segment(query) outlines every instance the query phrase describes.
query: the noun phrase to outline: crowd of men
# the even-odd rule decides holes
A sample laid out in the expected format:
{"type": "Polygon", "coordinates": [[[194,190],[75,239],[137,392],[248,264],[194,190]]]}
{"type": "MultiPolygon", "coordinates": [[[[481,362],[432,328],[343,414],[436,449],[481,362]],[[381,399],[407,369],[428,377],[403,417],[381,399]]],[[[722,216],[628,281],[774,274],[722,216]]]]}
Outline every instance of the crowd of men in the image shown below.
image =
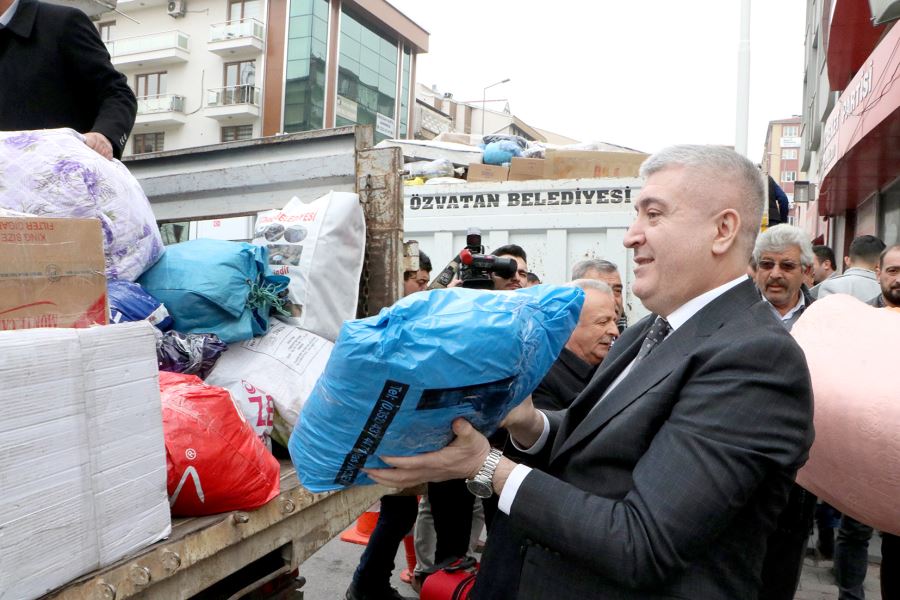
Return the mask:
{"type": "MultiPolygon", "coordinates": [[[[401,489],[426,481],[454,487],[455,492],[428,487],[457,499],[440,507],[430,502],[439,551],[425,557],[422,577],[472,549],[472,501],[463,499],[464,481],[486,480],[494,493],[483,499],[489,535],[472,598],[652,598],[793,599],[815,521],[818,525],[818,554],[834,558],[840,599],[861,599],[872,529],[822,503],[793,481],[813,441],[811,380],[804,357],[788,332],[813,301],[832,293],[847,293],[878,307],[900,307],[900,246],[888,247],[871,235],[852,242],[841,274],[831,248],[812,245],[800,229],[780,223],[757,236],[766,184],[752,164],[728,149],[679,145],[652,156],[641,169],[646,182],[636,202],[637,218],[624,238],[635,257],[633,292],[653,314],[629,327],[624,315],[622,275],[614,263],[588,258],[574,265],[571,284],[585,291],[584,307],[577,325],[561,354],[531,397],[507,417],[503,436],[489,440],[460,420],[454,423],[455,442],[432,455],[387,459],[392,468],[372,471],[375,480],[401,489]],[[453,530],[439,526],[445,509],[455,513],[453,530]],[[441,535],[458,538],[450,555],[441,535]],[[768,372],[765,383],[753,374],[768,372]]],[[[393,555],[415,518],[412,509],[388,549],[391,565],[381,572],[377,590],[351,585],[347,598],[403,598],[389,584],[393,555]]],[[[514,258],[520,269],[511,279],[494,278],[496,290],[513,290],[540,282],[528,269],[526,250],[509,244],[495,250],[497,256],[514,258]]],[[[897,597],[897,537],[883,534],[882,597],[897,597]]]]}

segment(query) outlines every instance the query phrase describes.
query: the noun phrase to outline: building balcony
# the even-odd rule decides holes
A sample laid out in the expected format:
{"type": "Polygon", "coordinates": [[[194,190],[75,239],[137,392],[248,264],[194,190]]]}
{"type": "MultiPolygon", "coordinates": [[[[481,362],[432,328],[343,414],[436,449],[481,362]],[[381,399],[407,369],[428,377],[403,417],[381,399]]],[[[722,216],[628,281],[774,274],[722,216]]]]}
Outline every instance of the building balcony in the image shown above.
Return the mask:
{"type": "Polygon", "coordinates": [[[140,125],[174,126],[182,125],[187,121],[184,113],[185,97],[178,95],[170,94],[147,96],[138,98],[138,109],[135,124],[140,125]]]}
{"type": "Polygon", "coordinates": [[[209,30],[208,49],[212,52],[226,58],[249,58],[257,56],[263,52],[266,28],[264,24],[256,19],[247,18],[211,25],[209,30]]]}
{"type": "Polygon", "coordinates": [[[251,85],[240,85],[208,90],[207,106],[204,110],[205,116],[224,122],[228,125],[246,124],[251,123],[260,116],[260,89],[251,85]]]}
{"type": "Polygon", "coordinates": [[[113,65],[117,67],[142,66],[142,67],[168,65],[187,62],[189,58],[189,47],[190,37],[184,33],[176,30],[171,31],[124,38],[107,42],[106,46],[110,53],[113,65]]]}

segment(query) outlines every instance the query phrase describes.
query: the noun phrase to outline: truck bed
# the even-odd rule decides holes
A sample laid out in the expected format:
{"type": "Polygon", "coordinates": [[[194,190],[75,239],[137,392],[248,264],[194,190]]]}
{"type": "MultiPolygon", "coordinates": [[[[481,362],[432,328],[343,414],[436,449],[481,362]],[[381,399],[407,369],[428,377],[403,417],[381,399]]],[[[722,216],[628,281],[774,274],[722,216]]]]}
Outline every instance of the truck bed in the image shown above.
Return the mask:
{"type": "Polygon", "coordinates": [[[126,598],[177,600],[187,599],[248,564],[279,550],[287,565],[293,569],[355,520],[363,511],[389,490],[379,486],[361,486],[335,492],[313,494],[301,487],[289,460],[281,459],[281,493],[258,510],[238,511],[203,517],[174,519],[171,536],[122,561],[79,578],[44,597],[56,600],[119,600],[126,598]]]}

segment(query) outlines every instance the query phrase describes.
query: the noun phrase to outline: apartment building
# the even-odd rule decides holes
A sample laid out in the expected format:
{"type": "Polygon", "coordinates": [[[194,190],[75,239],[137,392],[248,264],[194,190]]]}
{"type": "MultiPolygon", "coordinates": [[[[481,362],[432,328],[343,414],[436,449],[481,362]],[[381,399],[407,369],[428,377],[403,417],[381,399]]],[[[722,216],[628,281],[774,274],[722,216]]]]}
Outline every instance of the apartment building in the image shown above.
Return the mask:
{"type": "Polygon", "coordinates": [[[376,139],[410,136],[416,55],[427,51],[429,34],[384,0],[119,0],[117,10],[105,12],[98,18],[97,27],[110,52],[113,64],[126,75],[138,98],[138,114],[126,155],[163,151],[278,134],[352,124],[372,124],[376,129],[376,139]]]}
{"type": "Polygon", "coordinates": [[[800,132],[801,118],[799,116],[786,119],[770,121],[768,126],[762,163],[763,171],[771,176],[785,192],[789,199],[793,200],[794,192],[794,183],[799,177],[799,156],[801,141],[800,132]]]}

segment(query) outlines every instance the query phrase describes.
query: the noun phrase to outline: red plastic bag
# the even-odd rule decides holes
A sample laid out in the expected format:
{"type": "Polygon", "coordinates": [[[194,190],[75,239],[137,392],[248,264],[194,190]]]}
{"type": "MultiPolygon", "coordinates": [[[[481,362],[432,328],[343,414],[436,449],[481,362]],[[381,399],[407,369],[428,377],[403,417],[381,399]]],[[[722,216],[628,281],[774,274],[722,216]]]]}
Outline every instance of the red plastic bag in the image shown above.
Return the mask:
{"type": "Polygon", "coordinates": [[[172,513],[176,516],[198,516],[259,507],[279,494],[280,465],[256,435],[234,403],[228,391],[223,388],[205,385],[197,376],[165,372],[159,372],[165,442],[167,454],[168,491],[172,513]]]}

